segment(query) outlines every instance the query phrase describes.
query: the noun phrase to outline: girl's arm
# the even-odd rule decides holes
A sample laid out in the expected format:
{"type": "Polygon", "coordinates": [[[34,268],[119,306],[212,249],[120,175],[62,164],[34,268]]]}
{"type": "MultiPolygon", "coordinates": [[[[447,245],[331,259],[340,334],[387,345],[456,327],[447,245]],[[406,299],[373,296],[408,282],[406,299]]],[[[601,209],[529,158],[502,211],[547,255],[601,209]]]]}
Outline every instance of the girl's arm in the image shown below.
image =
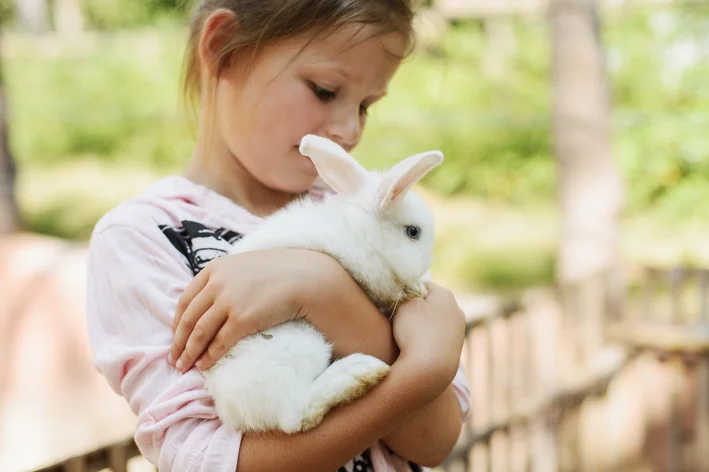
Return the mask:
{"type": "MultiPolygon", "coordinates": [[[[391,364],[398,354],[398,349],[394,340],[391,322],[377,310],[357,284],[334,260],[327,280],[332,284],[330,291],[314,296],[302,291],[305,298],[299,302],[306,307],[305,318],[318,327],[335,346],[335,357],[342,357],[357,352],[373,355],[391,364]]],[[[401,457],[426,467],[435,467],[445,460],[458,440],[463,421],[469,410],[469,392],[468,381],[459,367],[454,381],[443,393],[382,438],[383,442],[401,457]]],[[[426,301],[433,302],[432,311],[436,306],[458,308],[451,293],[436,286],[426,301]]],[[[437,362],[450,366],[459,366],[460,357],[459,353],[437,362]]],[[[430,316],[438,316],[434,311],[430,316]]]]}
{"type": "Polygon", "coordinates": [[[432,363],[427,366],[413,356],[401,356],[394,364],[388,376],[366,395],[351,404],[332,410],[318,427],[308,432],[290,436],[281,434],[257,435],[245,435],[242,443],[237,472],[279,472],[286,470],[297,472],[332,472],[373,444],[380,438],[392,432],[416,411],[428,404],[440,391],[438,386],[445,382],[438,368],[432,363]]]}
{"type": "MultiPolygon", "coordinates": [[[[264,251],[260,257],[272,256],[285,266],[293,267],[292,260],[298,260],[300,265],[310,267],[309,274],[294,278],[289,272],[283,279],[293,279],[296,285],[290,288],[282,288],[271,299],[294,297],[281,305],[297,307],[299,314],[317,327],[334,346],[334,355],[339,358],[357,352],[373,355],[392,365],[399,354],[393,335],[392,324],[375,306],[339,263],[330,257],[317,252],[301,250],[264,251]]],[[[429,405],[382,439],[389,447],[403,458],[425,466],[435,466],[445,459],[457,441],[462,423],[461,409],[465,411],[469,401],[464,376],[458,375],[455,384],[429,405]]],[[[176,328],[182,339],[192,338],[191,327],[195,324],[209,324],[202,311],[191,308],[200,305],[201,292],[211,293],[204,306],[210,306],[217,297],[226,300],[223,306],[244,306],[247,299],[253,298],[253,290],[246,286],[259,278],[255,270],[245,270],[244,266],[251,262],[242,255],[223,258],[209,264],[181,298],[181,304],[188,307],[183,318],[194,320],[190,323],[178,322],[176,328]],[[242,280],[245,273],[251,280],[242,280]]],[[[431,309],[458,309],[450,292],[436,287],[433,298],[444,299],[442,303],[435,304],[431,309]]],[[[208,361],[204,368],[209,367],[221,356],[210,347],[203,359],[208,361]]],[[[231,326],[238,326],[245,313],[253,310],[235,309],[231,326]]],[[[227,349],[239,340],[235,336],[220,343],[219,351],[227,349]]],[[[458,352],[455,357],[442,360],[448,365],[458,366],[460,357],[458,352]]],[[[210,339],[202,339],[197,353],[204,349],[210,339]]],[[[187,359],[195,359],[197,355],[191,354],[187,359]]],[[[209,332],[215,332],[215,328],[205,328],[209,332]]]]}
{"type": "MultiPolygon", "coordinates": [[[[115,391],[124,397],[138,418],[135,439],[143,455],[162,470],[234,472],[238,462],[240,472],[277,470],[332,471],[391,431],[442,392],[453,376],[434,358],[418,358],[411,346],[425,344],[427,338],[407,344],[408,348],[395,364],[389,377],[362,399],[350,405],[331,412],[321,426],[306,434],[291,436],[245,436],[228,429],[219,420],[210,397],[204,386],[204,379],[195,369],[182,376],[166,363],[172,339],[171,325],[178,298],[192,277],[174,250],[159,232],[143,234],[127,224],[123,225],[103,226],[93,237],[89,256],[87,314],[89,333],[97,367],[115,391]]],[[[427,336],[431,332],[445,332],[445,326],[433,328],[425,324],[444,321],[425,316],[410,323],[414,328],[407,338],[415,338],[417,328],[427,336]]],[[[400,346],[407,336],[403,335],[396,339],[400,346]]]]}
{"type": "Polygon", "coordinates": [[[443,463],[453,449],[460,435],[463,417],[461,411],[461,407],[454,386],[450,384],[447,389],[436,399],[419,410],[402,424],[390,433],[382,437],[382,441],[394,452],[407,460],[422,466],[433,468],[443,463]]]}
{"type": "Polygon", "coordinates": [[[436,316],[430,316],[434,309],[456,306],[452,295],[444,289],[432,286],[427,301],[417,300],[403,304],[399,309],[393,323],[394,338],[401,351],[389,375],[366,395],[352,404],[331,411],[320,426],[313,431],[292,436],[246,436],[243,443],[238,472],[286,470],[287,465],[291,470],[328,472],[337,468],[344,457],[351,457],[370,446],[379,438],[389,436],[408,422],[415,428],[408,428],[401,438],[405,442],[407,434],[411,439],[418,440],[412,432],[422,420],[415,420],[417,412],[425,411],[427,405],[434,405],[453,380],[458,366],[449,360],[459,358],[463,343],[465,322],[461,310],[449,309],[436,316]]]}

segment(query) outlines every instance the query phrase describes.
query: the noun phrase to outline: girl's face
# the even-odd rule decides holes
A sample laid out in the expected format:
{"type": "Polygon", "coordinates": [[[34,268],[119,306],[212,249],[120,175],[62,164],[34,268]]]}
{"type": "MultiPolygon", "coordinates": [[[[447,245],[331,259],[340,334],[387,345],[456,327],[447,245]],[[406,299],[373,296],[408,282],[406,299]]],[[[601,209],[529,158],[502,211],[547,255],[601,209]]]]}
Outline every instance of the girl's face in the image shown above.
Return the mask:
{"type": "Polygon", "coordinates": [[[299,144],[305,134],[316,134],[333,140],[349,151],[359,142],[366,120],[368,107],[384,96],[389,82],[401,62],[396,58],[404,53],[405,41],[398,35],[372,36],[368,27],[353,26],[340,30],[303,48],[307,40],[294,40],[266,47],[254,61],[248,53],[234,59],[217,83],[216,96],[216,132],[230,159],[236,159],[246,172],[267,188],[288,193],[299,193],[309,189],[317,175],[312,162],[298,152],[299,144]]]}

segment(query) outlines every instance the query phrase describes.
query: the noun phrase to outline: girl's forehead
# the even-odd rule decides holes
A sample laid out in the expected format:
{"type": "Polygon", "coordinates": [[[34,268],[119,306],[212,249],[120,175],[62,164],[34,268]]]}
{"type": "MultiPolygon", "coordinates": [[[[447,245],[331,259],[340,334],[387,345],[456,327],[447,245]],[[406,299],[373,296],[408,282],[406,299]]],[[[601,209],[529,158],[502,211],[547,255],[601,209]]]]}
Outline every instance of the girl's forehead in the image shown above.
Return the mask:
{"type": "Polygon", "coordinates": [[[406,45],[403,36],[396,33],[380,34],[372,27],[360,27],[353,28],[345,27],[317,38],[307,37],[295,38],[266,46],[257,59],[257,63],[268,71],[272,71],[277,75],[287,70],[305,73],[305,72],[335,74],[353,83],[365,84],[377,90],[369,94],[381,95],[385,93],[387,83],[398,67],[406,45]]]}
{"type": "Polygon", "coordinates": [[[299,56],[310,61],[320,60],[325,61],[334,60],[338,62],[345,62],[349,60],[357,60],[378,61],[396,63],[404,53],[406,45],[403,36],[397,33],[381,34],[372,26],[363,26],[347,25],[316,39],[301,39],[299,49],[299,56]]]}

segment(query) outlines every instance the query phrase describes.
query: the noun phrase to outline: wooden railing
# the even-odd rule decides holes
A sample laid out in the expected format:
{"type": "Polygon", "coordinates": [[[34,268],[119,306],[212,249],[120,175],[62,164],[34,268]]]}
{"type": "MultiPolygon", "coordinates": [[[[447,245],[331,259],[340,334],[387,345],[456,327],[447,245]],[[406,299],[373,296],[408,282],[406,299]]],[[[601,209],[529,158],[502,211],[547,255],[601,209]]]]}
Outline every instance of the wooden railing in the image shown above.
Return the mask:
{"type": "Polygon", "coordinates": [[[57,463],[36,470],[35,472],[96,472],[107,469],[113,472],[127,472],[129,461],[135,457],[140,456],[140,452],[132,438],[99,448],[83,454],[68,458],[57,463]]]}
{"type": "MultiPolygon", "coordinates": [[[[651,470],[670,472],[704,472],[709,470],[709,270],[677,269],[648,269],[640,290],[628,299],[622,310],[615,309],[576,320],[584,329],[574,325],[564,313],[557,293],[545,291],[535,292],[491,311],[471,316],[467,325],[462,362],[471,382],[472,413],[454,450],[442,468],[449,472],[475,472],[607,470],[588,466],[579,451],[585,447],[579,431],[580,413],[585,403],[608,394],[609,385],[620,377],[639,358],[650,358],[659,365],[676,372],[671,404],[662,432],[650,446],[654,451],[651,470]],[[601,332],[601,339],[595,349],[578,345],[587,332],[601,332]],[[581,358],[582,362],[566,362],[568,358],[581,358]],[[582,350],[583,356],[572,354],[582,350]]],[[[41,469],[36,472],[85,472],[109,469],[115,472],[127,471],[128,460],[140,454],[133,441],[125,440],[41,469]]],[[[566,294],[577,307],[607,284],[592,280],[587,286],[567,289],[566,294]]],[[[655,386],[651,377],[648,384],[639,386],[651,393],[655,386]]]]}
{"type": "Polygon", "coordinates": [[[628,307],[627,317],[609,326],[608,337],[627,346],[635,352],[653,356],[675,375],[669,416],[660,446],[664,451],[662,463],[657,466],[667,472],[700,472],[709,471],[709,269],[681,268],[672,269],[646,268],[644,282],[633,306],[628,307]]]}
{"type": "Polygon", "coordinates": [[[563,321],[553,293],[540,294],[536,302],[512,301],[495,312],[479,316],[469,321],[463,356],[463,363],[471,384],[472,413],[454,450],[442,468],[451,472],[487,470],[495,471],[530,470],[557,470],[558,443],[557,428],[560,416],[566,411],[574,409],[590,396],[604,391],[609,382],[623,367],[630,357],[624,348],[616,345],[605,346],[583,369],[575,369],[567,375],[559,375],[558,354],[563,348],[560,343],[563,321]]]}
{"type": "MultiPolygon", "coordinates": [[[[623,299],[622,308],[605,298],[614,288],[601,278],[548,295],[545,303],[512,303],[497,312],[477,317],[469,322],[463,362],[472,384],[473,413],[456,447],[442,468],[449,472],[487,471],[498,472],[518,471],[645,470],[668,472],[707,472],[709,466],[709,270],[648,268],[639,288],[623,299]],[[647,401],[666,413],[666,418],[651,427],[660,431],[637,433],[641,441],[647,441],[633,453],[651,452],[650,457],[634,459],[652,469],[626,469],[622,461],[605,463],[606,468],[584,462],[599,442],[582,438],[580,413],[585,405],[608,394],[609,384],[624,375],[632,379],[624,383],[625,393],[614,392],[616,396],[643,395],[636,402],[647,401]],[[640,362],[652,362],[654,373],[671,370],[670,395],[654,391],[668,387],[656,385],[652,377],[628,374],[640,362]],[[596,312],[583,312],[600,297],[596,312]],[[581,315],[575,319],[563,311],[575,311],[580,306],[581,315]],[[672,398],[662,406],[666,396],[672,398]]],[[[652,422],[633,417],[620,422],[637,421],[641,430],[652,422]]],[[[607,434],[598,430],[597,437],[607,434]]]]}

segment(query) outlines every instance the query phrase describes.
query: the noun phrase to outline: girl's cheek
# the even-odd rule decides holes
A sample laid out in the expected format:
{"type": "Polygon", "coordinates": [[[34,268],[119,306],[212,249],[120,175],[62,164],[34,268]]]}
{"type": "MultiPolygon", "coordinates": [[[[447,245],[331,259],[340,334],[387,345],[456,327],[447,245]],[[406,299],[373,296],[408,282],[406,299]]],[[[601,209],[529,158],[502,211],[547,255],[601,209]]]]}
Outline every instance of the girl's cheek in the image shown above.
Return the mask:
{"type": "Polygon", "coordinates": [[[320,128],[326,119],[327,117],[327,105],[317,100],[310,91],[304,91],[298,99],[293,111],[293,118],[310,130],[314,131],[313,128],[320,128]]]}

